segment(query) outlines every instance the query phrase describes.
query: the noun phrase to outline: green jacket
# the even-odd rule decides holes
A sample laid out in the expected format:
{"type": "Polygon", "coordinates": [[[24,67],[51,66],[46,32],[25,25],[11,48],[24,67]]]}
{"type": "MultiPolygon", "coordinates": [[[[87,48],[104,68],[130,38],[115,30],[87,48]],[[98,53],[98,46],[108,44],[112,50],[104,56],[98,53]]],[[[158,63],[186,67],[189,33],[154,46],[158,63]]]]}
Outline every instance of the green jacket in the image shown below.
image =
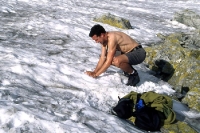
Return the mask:
{"type": "MultiPolygon", "coordinates": [[[[176,119],[176,115],[174,111],[172,109],[173,104],[172,99],[168,96],[161,94],[159,94],[151,91],[149,92],[142,93],[140,99],[143,99],[145,103],[146,106],[153,107],[157,110],[161,112],[160,118],[161,116],[161,120],[165,126],[165,124],[170,124],[174,122],[176,119]]],[[[137,100],[138,93],[136,92],[131,91],[130,93],[123,97],[124,98],[128,98],[132,100],[133,100],[134,105],[136,104],[137,100]]]]}

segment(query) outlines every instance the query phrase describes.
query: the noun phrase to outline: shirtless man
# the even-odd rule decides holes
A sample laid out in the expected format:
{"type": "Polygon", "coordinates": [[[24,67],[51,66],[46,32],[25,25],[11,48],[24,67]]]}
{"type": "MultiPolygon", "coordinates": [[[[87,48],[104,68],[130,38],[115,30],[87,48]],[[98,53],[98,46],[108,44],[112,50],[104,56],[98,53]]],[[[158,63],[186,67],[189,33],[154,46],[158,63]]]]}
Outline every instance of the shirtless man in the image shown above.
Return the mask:
{"type": "Polygon", "coordinates": [[[140,79],[137,72],[132,66],[132,65],[136,65],[142,63],[146,57],[146,53],[142,46],[140,45],[128,35],[122,32],[116,31],[112,31],[106,32],[104,28],[100,25],[94,25],[91,29],[89,35],[96,43],[100,43],[101,45],[101,55],[99,59],[98,63],[94,71],[86,71],[86,74],[94,78],[96,78],[97,77],[108,69],[110,65],[113,65],[117,67],[122,69],[128,78],[128,82],[127,85],[135,86],[140,80],[140,79]],[[122,55],[116,56],[115,56],[116,51],[120,51],[122,55]]]}

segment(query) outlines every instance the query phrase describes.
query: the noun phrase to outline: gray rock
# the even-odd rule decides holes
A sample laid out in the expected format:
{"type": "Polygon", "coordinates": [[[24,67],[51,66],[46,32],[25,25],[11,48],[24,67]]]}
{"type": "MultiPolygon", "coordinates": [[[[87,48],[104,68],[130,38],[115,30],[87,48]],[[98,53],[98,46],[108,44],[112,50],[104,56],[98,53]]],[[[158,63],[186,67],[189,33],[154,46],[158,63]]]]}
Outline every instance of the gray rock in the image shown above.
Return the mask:
{"type": "MultiPolygon", "coordinates": [[[[196,96],[196,95],[200,93],[199,89],[196,90],[195,88],[200,88],[200,73],[199,69],[200,63],[200,49],[196,49],[184,47],[183,46],[182,44],[185,39],[185,33],[175,33],[167,36],[162,36],[163,42],[160,43],[156,45],[149,47],[145,47],[147,54],[145,61],[149,66],[149,68],[156,72],[156,76],[166,81],[174,87],[174,89],[181,93],[186,96],[184,99],[184,103],[185,103],[191,108],[200,112],[200,110],[199,105],[200,105],[198,97],[200,95],[196,96]],[[193,95],[194,88],[196,91],[195,96],[193,96],[194,100],[189,100],[191,99],[190,97],[192,93],[193,95]],[[193,102],[191,101],[197,101],[195,102],[191,103],[193,102]]],[[[195,36],[195,34],[190,34],[191,38],[191,40],[193,39],[193,35],[195,36]]],[[[189,47],[194,46],[192,45],[188,45],[189,47]]]]}
{"type": "Polygon", "coordinates": [[[195,11],[189,10],[188,9],[180,12],[176,12],[174,17],[174,21],[175,20],[188,26],[195,27],[196,29],[200,29],[200,16],[194,12],[195,11]]]}

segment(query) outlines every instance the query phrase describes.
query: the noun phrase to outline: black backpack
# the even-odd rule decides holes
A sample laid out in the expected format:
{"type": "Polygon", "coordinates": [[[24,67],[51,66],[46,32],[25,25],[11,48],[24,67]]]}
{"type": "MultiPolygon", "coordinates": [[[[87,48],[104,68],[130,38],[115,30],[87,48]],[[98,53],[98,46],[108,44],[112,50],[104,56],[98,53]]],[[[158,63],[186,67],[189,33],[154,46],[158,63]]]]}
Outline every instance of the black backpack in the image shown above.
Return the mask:
{"type": "Polygon", "coordinates": [[[111,113],[123,119],[127,119],[131,117],[133,112],[133,104],[132,100],[131,100],[127,98],[121,98],[123,99],[119,99],[118,103],[111,111],[111,113]]]}
{"type": "Polygon", "coordinates": [[[159,112],[153,108],[151,107],[144,106],[144,107],[139,110],[135,110],[137,111],[133,112],[133,116],[137,119],[135,119],[135,126],[139,127],[141,129],[148,131],[159,131],[161,127],[161,121],[159,116],[159,112]]]}
{"type": "Polygon", "coordinates": [[[150,131],[159,131],[161,127],[161,121],[159,115],[159,111],[158,111],[151,107],[145,106],[145,104],[143,100],[138,98],[137,103],[135,106],[135,110],[133,113],[133,108],[134,108],[132,100],[125,98],[121,98],[118,103],[112,110],[112,114],[113,114],[123,119],[127,119],[134,115],[135,119],[136,117],[134,125],[143,130],[150,131]]]}

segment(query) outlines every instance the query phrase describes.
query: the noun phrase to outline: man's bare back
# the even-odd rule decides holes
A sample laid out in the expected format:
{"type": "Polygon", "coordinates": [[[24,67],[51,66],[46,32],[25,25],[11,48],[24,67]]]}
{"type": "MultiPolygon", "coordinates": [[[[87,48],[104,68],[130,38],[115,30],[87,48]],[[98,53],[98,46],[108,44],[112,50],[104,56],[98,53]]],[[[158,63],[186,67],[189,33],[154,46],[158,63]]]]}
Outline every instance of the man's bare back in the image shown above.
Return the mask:
{"type": "Polygon", "coordinates": [[[123,53],[127,53],[131,51],[133,49],[139,45],[136,41],[129,36],[122,32],[116,31],[109,31],[111,32],[107,32],[108,38],[108,43],[107,41],[108,47],[109,49],[109,44],[113,44],[110,42],[114,42],[114,43],[116,46],[116,50],[118,50],[122,52],[123,53]]]}

